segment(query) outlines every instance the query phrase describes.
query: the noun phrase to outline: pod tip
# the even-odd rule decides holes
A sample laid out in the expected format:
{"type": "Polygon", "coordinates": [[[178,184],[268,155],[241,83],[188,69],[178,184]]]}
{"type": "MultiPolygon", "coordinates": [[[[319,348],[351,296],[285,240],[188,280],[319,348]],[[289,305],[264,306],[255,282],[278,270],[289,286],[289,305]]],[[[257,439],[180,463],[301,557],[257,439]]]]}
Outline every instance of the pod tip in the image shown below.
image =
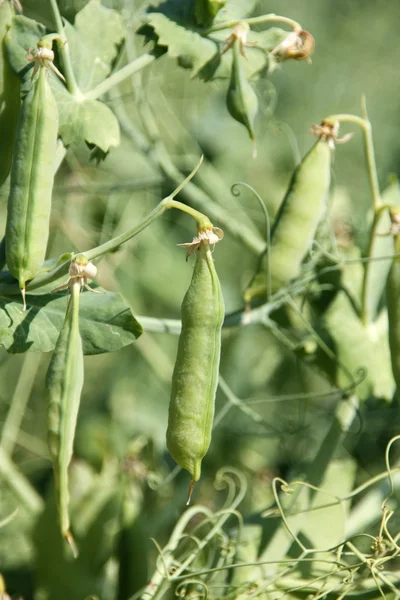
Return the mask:
{"type": "Polygon", "coordinates": [[[257,147],[255,137],[252,137],[253,148],[252,153],[252,158],[255,159],[257,158],[257,147]]]}
{"type": "Polygon", "coordinates": [[[78,550],[74,539],[70,531],[68,530],[63,532],[63,535],[65,539],[70,547],[73,555],[75,559],[78,557],[78,550]]]}
{"type": "Polygon", "coordinates": [[[23,301],[23,310],[26,311],[26,288],[24,287],[22,287],[20,291],[21,291],[21,293],[23,301]]]}
{"type": "Polygon", "coordinates": [[[194,487],[195,481],[192,479],[190,483],[189,489],[188,491],[188,495],[186,503],[186,505],[187,507],[190,503],[194,487]]]}

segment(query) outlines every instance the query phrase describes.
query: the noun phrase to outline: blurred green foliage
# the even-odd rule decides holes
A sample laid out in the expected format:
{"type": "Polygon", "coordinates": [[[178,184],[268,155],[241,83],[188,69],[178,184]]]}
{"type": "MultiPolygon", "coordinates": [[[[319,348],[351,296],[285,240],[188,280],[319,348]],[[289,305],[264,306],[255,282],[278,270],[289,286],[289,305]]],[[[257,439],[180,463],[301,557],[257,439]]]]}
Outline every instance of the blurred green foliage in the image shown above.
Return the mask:
{"type": "MultiPolygon", "coordinates": [[[[0,569],[12,598],[61,600],[90,598],[128,600],[146,584],[154,570],[158,552],[151,537],[164,547],[183,512],[189,481],[186,473],[178,472],[164,445],[171,377],[177,346],[177,336],[155,331],[157,323],[144,318],[179,319],[181,302],[190,279],[193,264],[176,245],[191,240],[195,232],[191,218],[170,210],[135,239],[97,261],[99,285],[109,290],[121,293],[146,331],[136,343],[108,354],[85,357],[85,380],[72,465],[72,522],[81,556],[72,564],[57,533],[53,492],[53,477],[46,442],[46,399],[44,380],[50,356],[0,354],[0,520],[19,510],[0,530],[0,569]],[[29,487],[19,487],[18,472],[29,487]]],[[[385,189],[390,173],[399,171],[400,87],[397,58],[400,4],[394,0],[311,0],[307,2],[260,0],[254,15],[275,12],[293,18],[314,35],[317,47],[310,63],[292,61],[253,83],[261,105],[255,128],[259,156],[254,159],[246,130],[229,116],[225,102],[228,80],[198,81],[166,54],[101,98],[120,120],[122,141],[97,165],[86,143],[72,144],[57,175],[54,192],[49,257],[94,247],[137,223],[190,172],[203,152],[206,160],[193,181],[212,204],[221,207],[224,219],[213,224],[224,229],[230,218],[246,227],[259,240],[265,240],[264,216],[253,195],[243,187],[236,198],[229,189],[237,180],[249,183],[261,196],[273,218],[295,166],[313,142],[309,127],[331,113],[360,113],[361,95],[366,94],[381,187],[385,189]]],[[[296,322],[296,312],[290,316],[282,311],[273,316],[275,325],[258,323],[224,329],[220,372],[229,388],[218,389],[214,437],[192,500],[217,513],[225,499],[212,485],[218,468],[228,465],[245,473],[248,487],[240,509],[247,527],[236,560],[254,561],[273,538],[273,525],[259,515],[274,503],[270,482],[275,475],[290,479],[315,473],[314,485],[322,485],[334,496],[344,496],[356,485],[385,470],[384,454],[387,441],[399,431],[398,398],[384,404],[369,387],[347,434],[340,438],[331,469],[317,477],[318,452],[335,424],[338,395],[324,372],[316,367],[306,345],[314,340],[296,322]]],[[[332,196],[333,218],[350,228],[350,245],[355,241],[363,253],[367,246],[371,201],[361,131],[348,124],[342,130],[356,132],[351,142],[336,148],[332,196]]],[[[316,547],[333,545],[350,532],[376,532],[384,492],[370,504],[361,499],[343,504],[346,515],[352,510],[352,526],[346,530],[342,514],[311,512],[302,527],[316,547]],[[328,519],[341,535],[324,537],[323,525],[328,519]]],[[[216,247],[214,255],[228,314],[243,309],[242,293],[256,269],[258,256],[226,230],[224,241],[216,247]]],[[[136,0],[106,0],[102,5],[120,10],[127,36],[115,62],[123,65],[142,53],[143,38],[136,35],[144,5],[136,0]]],[[[52,15],[45,3],[23,2],[25,14],[52,28],[52,15]]],[[[85,1],[58,2],[65,17],[71,21],[85,1]]],[[[255,580],[254,571],[237,570],[229,577],[235,586],[255,580]]],[[[8,182],[0,190],[0,222],[5,223],[8,182]]],[[[323,504],[319,491],[315,498],[295,507],[323,504]]],[[[197,568],[217,562],[201,554],[197,568]]],[[[193,197],[185,189],[178,198],[190,204],[193,197]]],[[[400,525],[396,514],[391,522],[394,532],[400,525]]],[[[303,579],[316,575],[304,567],[303,579]]],[[[304,588],[296,597],[319,590],[304,588]]],[[[236,525],[230,524],[229,533],[233,539],[236,525]]],[[[202,594],[197,588],[190,592],[196,598],[202,594]]],[[[361,356],[355,367],[365,366],[361,356]]]]}

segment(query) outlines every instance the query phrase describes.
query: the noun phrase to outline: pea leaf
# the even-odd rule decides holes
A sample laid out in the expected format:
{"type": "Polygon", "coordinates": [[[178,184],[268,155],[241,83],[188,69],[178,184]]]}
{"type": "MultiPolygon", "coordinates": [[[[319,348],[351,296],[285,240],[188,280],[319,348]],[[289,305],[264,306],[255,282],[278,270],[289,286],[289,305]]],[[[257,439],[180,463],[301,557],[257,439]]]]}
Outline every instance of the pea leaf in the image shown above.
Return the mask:
{"type": "Polygon", "coordinates": [[[353,488],[356,466],[355,462],[351,459],[333,461],[325,473],[323,481],[318,491],[309,490],[310,509],[305,516],[302,532],[311,543],[313,548],[324,548],[337,545],[345,538],[347,520],[349,508],[349,502],[340,502],[338,498],[347,496],[353,488]]]}
{"type": "MultiPolygon", "coordinates": [[[[143,25],[138,32],[146,37],[146,41],[153,41],[157,49],[167,51],[170,58],[177,60],[180,66],[191,70],[191,77],[198,77],[206,81],[213,79],[230,77],[232,61],[231,52],[226,52],[221,56],[222,45],[230,30],[224,30],[204,35],[203,30],[196,26],[194,14],[194,2],[177,3],[172,1],[168,1],[155,8],[150,8],[148,12],[143,18],[143,25]]],[[[248,41],[256,46],[246,48],[246,60],[244,66],[246,78],[255,78],[262,70],[267,69],[269,52],[286,37],[287,33],[277,27],[261,32],[249,32],[248,41]]],[[[229,2],[217,14],[218,21],[224,21],[229,18],[236,19],[244,17],[252,10],[247,7],[253,3],[229,2]]]]}
{"type": "MultiPolygon", "coordinates": [[[[23,312],[21,301],[16,298],[0,298],[0,342],[9,353],[20,353],[28,351],[36,351],[47,352],[53,350],[64,320],[68,299],[68,295],[64,293],[27,295],[28,310],[23,312]]],[[[115,351],[131,343],[142,334],[142,327],[131,313],[129,308],[119,294],[107,292],[101,295],[87,292],[81,294],[80,303],[80,329],[85,355],[92,355],[115,351]]]]}
{"type": "Polygon", "coordinates": [[[100,0],[92,0],[76,15],[74,27],[65,21],[65,31],[70,47],[71,60],[75,76],[79,87],[82,92],[88,91],[107,77],[111,69],[111,65],[116,56],[118,46],[124,37],[124,30],[121,18],[118,12],[101,6],[100,0]]]}
{"type": "Polygon", "coordinates": [[[59,112],[59,134],[62,139],[65,146],[79,142],[83,140],[98,147],[105,153],[109,151],[110,147],[119,145],[120,141],[120,136],[119,123],[113,112],[103,103],[97,100],[71,101],[72,96],[57,78],[52,73],[51,78],[51,83],[56,100],[59,112]]]}
{"type": "MultiPolygon", "coordinates": [[[[120,139],[119,124],[114,114],[105,104],[97,100],[86,99],[84,93],[90,90],[106,78],[110,72],[112,63],[116,56],[118,45],[124,37],[124,30],[120,16],[116,11],[103,7],[98,0],[92,0],[76,15],[75,27],[65,21],[65,31],[68,41],[72,67],[80,92],[79,94],[71,94],[66,87],[55,75],[51,74],[50,81],[59,108],[59,132],[65,145],[85,141],[98,147],[104,152],[108,152],[111,146],[118,146],[120,139]]],[[[6,41],[8,58],[13,69],[23,80],[23,92],[30,88],[30,72],[26,57],[28,50],[36,47],[36,43],[45,33],[44,27],[34,21],[23,16],[17,16],[7,35],[6,41]]]]}
{"type": "Polygon", "coordinates": [[[336,365],[329,359],[320,357],[321,362],[330,370],[326,362],[330,362],[330,367],[334,369],[333,380],[338,387],[346,387],[351,384],[350,377],[357,379],[357,374],[361,368],[365,369],[365,377],[357,387],[356,392],[361,400],[367,399],[371,394],[387,401],[392,401],[395,386],[391,370],[390,353],[388,342],[388,326],[387,311],[382,311],[376,321],[364,326],[355,311],[353,306],[345,292],[340,292],[330,306],[323,319],[325,327],[331,337],[337,361],[336,365]]]}
{"type": "Polygon", "coordinates": [[[229,20],[239,20],[250,15],[253,11],[256,5],[258,0],[227,0],[225,5],[217,14],[214,20],[214,24],[229,20]]]}

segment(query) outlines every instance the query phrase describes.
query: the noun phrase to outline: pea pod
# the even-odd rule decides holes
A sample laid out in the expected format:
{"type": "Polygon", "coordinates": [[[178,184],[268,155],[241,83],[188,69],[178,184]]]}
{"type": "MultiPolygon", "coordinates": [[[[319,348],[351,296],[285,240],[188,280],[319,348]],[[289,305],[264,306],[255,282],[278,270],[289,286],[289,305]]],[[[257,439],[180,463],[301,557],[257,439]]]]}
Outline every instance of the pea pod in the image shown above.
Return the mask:
{"type": "Polygon", "coordinates": [[[10,171],[14,138],[17,121],[19,105],[19,79],[12,71],[7,59],[5,44],[5,37],[8,30],[11,25],[13,17],[13,9],[10,2],[6,1],[0,4],[0,133],[0,188],[6,179],[10,171]]]}
{"type": "Polygon", "coordinates": [[[225,6],[227,0],[196,0],[195,9],[195,14],[196,20],[199,25],[209,26],[221,8],[225,6]]]}
{"type": "Polygon", "coordinates": [[[271,239],[269,253],[264,253],[258,272],[253,279],[245,293],[245,299],[248,303],[256,295],[263,295],[268,291],[271,295],[284,287],[293,279],[299,276],[302,262],[308,251],[315,234],[317,227],[327,208],[327,200],[331,177],[330,172],[332,155],[331,142],[323,137],[320,137],[303,159],[294,172],[290,182],[288,190],[280,206],[271,231],[271,239]],[[267,280],[270,285],[267,291],[267,280]]]}
{"type": "Polygon", "coordinates": [[[227,107],[229,112],[234,119],[246,127],[252,141],[255,142],[254,122],[258,109],[258,101],[256,93],[247,78],[242,63],[245,59],[243,55],[248,26],[243,32],[243,24],[238,32],[231,34],[232,60],[232,65],[230,81],[226,99],[227,107]]]}
{"type": "Polygon", "coordinates": [[[224,304],[219,280],[215,268],[209,244],[203,240],[198,250],[192,279],[183,301],[181,310],[182,328],[179,340],[177,357],[173,373],[167,435],[167,448],[176,462],[190,473],[192,478],[188,499],[189,503],[194,483],[199,480],[201,473],[201,463],[210,445],[216,389],[218,380],[221,340],[221,331],[224,315],[224,304]]]}
{"type": "MultiPolygon", "coordinates": [[[[398,256],[393,258],[386,285],[386,293],[389,327],[389,344],[391,357],[391,361],[393,374],[398,390],[400,390],[400,260],[398,256]]],[[[400,234],[395,237],[395,254],[400,254],[400,234]]]]}
{"type": "Polygon", "coordinates": [[[70,298],[64,323],[57,341],[47,374],[46,383],[49,398],[48,413],[48,442],[54,469],[56,486],[56,495],[62,534],[74,550],[73,539],[70,532],[68,478],[68,468],[72,457],[74,437],[84,375],[83,368],[83,356],[82,343],[79,331],[79,297],[81,285],[79,278],[75,277],[72,282],[70,298]]]}
{"type": "Polygon", "coordinates": [[[31,89],[23,101],[19,113],[11,172],[11,184],[8,202],[6,232],[6,257],[9,270],[18,281],[24,298],[26,283],[35,276],[44,261],[49,233],[49,224],[54,173],[54,166],[57,144],[58,116],[56,103],[46,76],[46,68],[40,67],[38,76],[34,81],[31,89]]]}

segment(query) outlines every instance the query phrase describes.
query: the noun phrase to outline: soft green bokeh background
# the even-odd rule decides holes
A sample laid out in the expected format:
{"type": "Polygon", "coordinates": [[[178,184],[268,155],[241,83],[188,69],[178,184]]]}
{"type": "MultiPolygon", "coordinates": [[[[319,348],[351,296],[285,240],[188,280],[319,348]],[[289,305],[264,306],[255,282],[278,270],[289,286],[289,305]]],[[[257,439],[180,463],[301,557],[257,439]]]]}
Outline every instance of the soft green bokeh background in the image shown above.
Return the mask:
{"type": "MultiPolygon", "coordinates": [[[[316,48],[311,64],[292,62],[255,84],[260,98],[260,113],[256,125],[258,156],[254,160],[246,130],[230,118],[225,106],[226,82],[203,83],[193,79],[166,56],[106,96],[110,107],[121,111],[143,132],[137,102],[143,92],[174,164],[186,175],[204,151],[207,160],[194,181],[225,209],[226,219],[248,220],[255,233],[264,234],[263,214],[254,198],[245,190],[235,200],[229,190],[235,181],[246,181],[259,192],[272,216],[283,196],[294,165],[314,141],[308,130],[326,116],[337,113],[360,113],[361,96],[365,94],[373,131],[379,179],[383,189],[391,172],[397,173],[400,148],[400,79],[398,75],[400,4],[394,0],[260,1],[256,14],[275,12],[294,18],[315,36],[316,48]]],[[[190,476],[182,473],[157,490],[147,484],[153,477],[160,485],[175,467],[164,446],[171,376],[178,337],[160,333],[145,332],[136,344],[116,353],[85,359],[85,382],[75,448],[74,474],[84,482],[109,469],[111,482],[117,481],[120,462],[133,444],[143,449],[133,451],[137,463],[132,478],[140,499],[137,503],[144,540],[153,537],[163,544],[183,509],[190,476]]],[[[312,458],[331,421],[336,399],[278,401],[276,395],[329,389],[328,383],[283,347],[282,343],[261,325],[224,330],[221,373],[234,393],[242,400],[257,399],[258,421],[233,407],[217,427],[204,466],[204,475],[194,492],[193,501],[217,507],[219,499],[211,483],[217,470],[224,465],[238,466],[248,476],[249,490],[241,510],[246,517],[271,504],[270,480],[273,475],[301,471],[301,465],[312,458]]],[[[90,161],[87,147],[71,148],[56,178],[49,256],[90,248],[133,225],[173,188],[125,133],[121,144],[98,166],[90,161]]],[[[171,211],[115,254],[98,260],[98,282],[107,289],[120,290],[137,316],[179,319],[181,300],[189,283],[193,264],[175,244],[190,240],[195,233],[191,218],[171,211]]],[[[43,498],[52,494],[52,473],[46,445],[46,404],[44,381],[49,357],[13,356],[0,352],[0,423],[5,421],[9,407],[26,393],[29,399],[13,454],[14,462],[43,498]],[[19,376],[24,378],[22,388],[17,388],[19,376]]],[[[340,455],[357,459],[359,480],[384,469],[384,449],[388,439],[398,431],[398,405],[383,406],[372,400],[363,407],[340,455]]],[[[344,210],[354,228],[357,241],[365,249],[367,228],[366,214],[371,203],[361,130],[349,125],[342,130],[356,133],[350,143],[337,148],[334,165],[334,189],[348,203],[344,210]]],[[[32,541],[22,508],[16,519],[0,530],[0,566],[10,590],[32,599],[36,573],[32,541]]],[[[228,234],[213,254],[222,285],[228,314],[243,307],[242,293],[257,264],[257,257],[228,234]]],[[[132,17],[142,3],[105,1],[106,6],[121,8],[130,28],[126,54],[142,53],[142,40],[132,33],[137,23],[132,17]]],[[[6,483],[0,481],[0,520],[16,506],[6,483]]],[[[102,598],[112,598],[113,565],[107,577],[101,580],[102,598]]],[[[1,191],[1,222],[5,223],[7,184],[1,191]]],[[[23,3],[28,16],[41,11],[33,0],[23,3]]],[[[227,401],[220,389],[217,395],[217,413],[227,401]]],[[[68,591],[58,591],[57,600],[63,600],[68,591]]]]}

